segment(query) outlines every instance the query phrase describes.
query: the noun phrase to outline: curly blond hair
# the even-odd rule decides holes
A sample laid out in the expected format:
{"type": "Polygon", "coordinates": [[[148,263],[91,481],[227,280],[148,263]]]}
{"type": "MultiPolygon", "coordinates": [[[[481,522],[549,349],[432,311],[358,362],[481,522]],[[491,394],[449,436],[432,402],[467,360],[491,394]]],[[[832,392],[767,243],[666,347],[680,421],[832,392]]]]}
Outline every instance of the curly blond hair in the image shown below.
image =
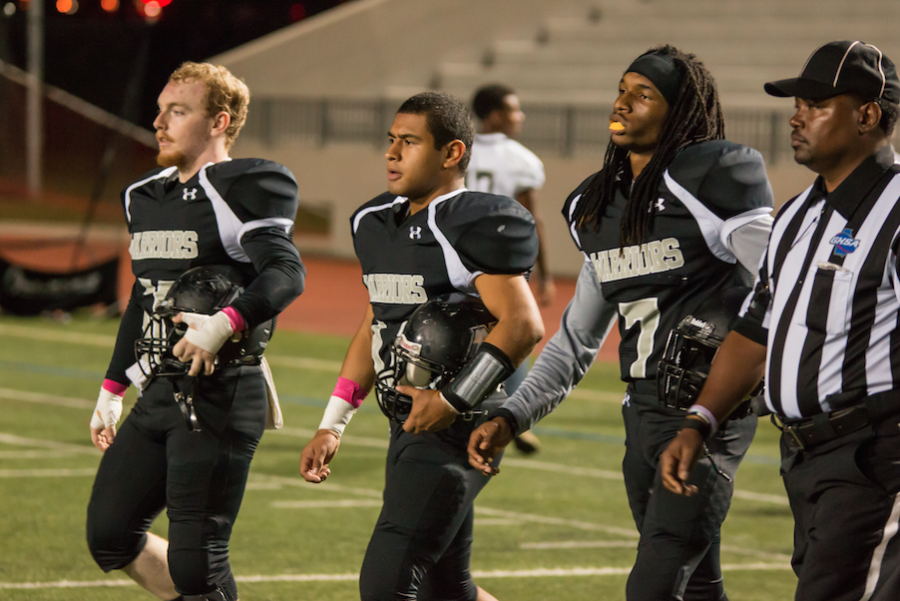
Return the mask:
{"type": "Polygon", "coordinates": [[[206,106],[207,115],[211,117],[225,111],[231,118],[230,123],[225,133],[226,139],[226,148],[231,148],[247,118],[250,98],[250,91],[246,84],[223,66],[206,63],[185,62],[170,76],[169,81],[176,83],[201,82],[207,87],[206,106]]]}

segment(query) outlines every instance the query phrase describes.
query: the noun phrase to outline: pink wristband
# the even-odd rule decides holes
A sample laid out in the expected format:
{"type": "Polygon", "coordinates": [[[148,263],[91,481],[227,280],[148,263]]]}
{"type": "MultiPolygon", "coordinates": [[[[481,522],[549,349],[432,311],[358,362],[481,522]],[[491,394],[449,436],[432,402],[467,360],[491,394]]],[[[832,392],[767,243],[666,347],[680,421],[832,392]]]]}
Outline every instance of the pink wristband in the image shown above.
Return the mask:
{"type": "Polygon", "coordinates": [[[359,384],[349,379],[343,377],[339,377],[332,395],[340,398],[347,402],[355,409],[359,407],[368,393],[361,388],[359,384]]]}
{"type": "Polygon", "coordinates": [[[693,404],[688,410],[688,415],[693,414],[699,414],[707,419],[711,428],[711,434],[716,432],[718,428],[718,421],[709,409],[697,404],[693,404]]]}
{"type": "Polygon", "coordinates": [[[102,386],[103,389],[115,395],[119,396],[123,396],[128,387],[128,385],[117,382],[110,379],[104,379],[102,386]]]}
{"type": "Polygon", "coordinates": [[[229,306],[222,309],[222,312],[228,316],[234,333],[241,332],[245,329],[246,325],[244,320],[240,313],[232,307],[229,306]]]}

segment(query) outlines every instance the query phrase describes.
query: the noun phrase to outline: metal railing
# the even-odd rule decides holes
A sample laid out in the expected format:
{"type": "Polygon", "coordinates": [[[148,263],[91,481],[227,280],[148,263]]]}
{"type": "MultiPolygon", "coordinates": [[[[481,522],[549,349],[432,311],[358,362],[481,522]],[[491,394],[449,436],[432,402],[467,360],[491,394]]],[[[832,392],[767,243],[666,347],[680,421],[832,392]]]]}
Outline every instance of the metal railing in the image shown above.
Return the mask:
{"type": "MultiPolygon", "coordinates": [[[[256,97],[241,137],[256,139],[269,146],[292,142],[319,145],[342,143],[360,143],[383,147],[386,143],[386,135],[400,101],[381,99],[376,100],[331,98],[315,99],[277,99],[256,97]]],[[[609,139],[608,126],[609,108],[556,105],[526,105],[527,117],[519,141],[539,154],[551,154],[567,157],[604,154],[609,139]]],[[[726,109],[726,132],[729,140],[750,146],[760,151],[770,165],[791,158],[788,120],[793,112],[784,110],[726,109]]]]}

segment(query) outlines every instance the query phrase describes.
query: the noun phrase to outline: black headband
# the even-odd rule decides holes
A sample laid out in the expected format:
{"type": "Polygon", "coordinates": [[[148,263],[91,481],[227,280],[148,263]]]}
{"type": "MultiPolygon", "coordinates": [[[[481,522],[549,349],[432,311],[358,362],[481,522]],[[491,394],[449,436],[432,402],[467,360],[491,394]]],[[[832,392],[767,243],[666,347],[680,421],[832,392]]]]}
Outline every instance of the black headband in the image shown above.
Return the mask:
{"type": "Polygon", "coordinates": [[[627,68],[626,72],[632,72],[646,77],[660,91],[670,108],[673,107],[678,98],[682,78],[673,60],[668,56],[652,53],[648,53],[639,57],[627,68]]]}

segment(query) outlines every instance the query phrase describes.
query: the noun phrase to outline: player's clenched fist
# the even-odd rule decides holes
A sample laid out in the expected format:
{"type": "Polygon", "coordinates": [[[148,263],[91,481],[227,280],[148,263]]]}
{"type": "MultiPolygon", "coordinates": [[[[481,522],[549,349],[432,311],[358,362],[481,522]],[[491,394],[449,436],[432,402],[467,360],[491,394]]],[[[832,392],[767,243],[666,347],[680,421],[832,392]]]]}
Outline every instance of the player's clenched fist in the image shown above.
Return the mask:
{"type": "Polygon", "coordinates": [[[326,429],[319,429],[311,442],[307,444],[302,452],[300,470],[302,476],[307,482],[319,483],[325,480],[330,474],[328,465],[335,455],[339,447],[340,438],[334,431],[326,429]]]}
{"type": "Polygon", "coordinates": [[[515,434],[505,418],[498,417],[481,425],[471,434],[467,450],[470,464],[486,475],[496,475],[500,469],[490,465],[514,438],[515,434]]]}

